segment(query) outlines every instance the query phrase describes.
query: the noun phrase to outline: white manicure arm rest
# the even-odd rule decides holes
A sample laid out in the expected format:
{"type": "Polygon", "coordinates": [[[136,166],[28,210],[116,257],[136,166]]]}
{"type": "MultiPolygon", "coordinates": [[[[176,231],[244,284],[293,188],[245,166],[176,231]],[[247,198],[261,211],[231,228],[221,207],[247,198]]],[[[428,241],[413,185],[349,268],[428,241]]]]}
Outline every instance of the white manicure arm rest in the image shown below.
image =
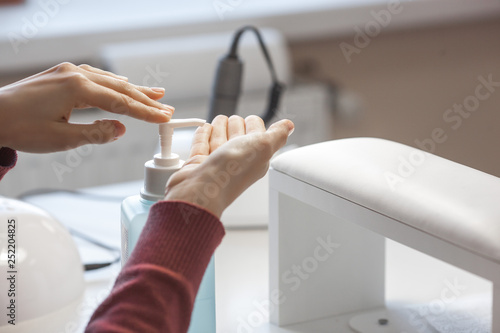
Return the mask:
{"type": "Polygon", "coordinates": [[[290,301],[279,305],[270,321],[280,326],[314,319],[318,316],[336,315],[383,305],[384,271],[372,263],[379,260],[383,269],[383,239],[387,237],[490,280],[494,285],[494,305],[493,332],[500,332],[500,178],[479,171],[416,149],[386,140],[370,138],[353,138],[315,144],[284,153],[273,160],[270,175],[270,238],[271,288],[282,290],[290,301]],[[308,290],[307,281],[301,286],[302,290],[287,293],[288,286],[283,280],[283,275],[291,263],[299,261],[308,253],[306,248],[314,245],[314,241],[327,231],[341,245],[336,258],[325,262],[328,267],[325,272],[318,270],[312,277],[316,282],[308,290]],[[340,289],[325,293],[325,299],[319,292],[316,299],[309,302],[301,295],[301,312],[295,312],[294,299],[301,293],[312,295],[315,288],[325,290],[328,280],[345,285],[340,289]],[[335,298],[335,293],[347,291],[351,294],[350,300],[343,299],[341,305],[330,299],[335,298]],[[354,260],[364,267],[352,267],[349,260],[354,260]],[[349,242],[357,245],[349,249],[345,237],[350,237],[349,242]],[[320,309],[314,308],[317,302],[322,304],[320,309]],[[351,281],[354,273],[357,281],[351,281]],[[295,248],[303,247],[302,253],[295,248]],[[308,215],[300,217],[305,210],[308,215]]]}

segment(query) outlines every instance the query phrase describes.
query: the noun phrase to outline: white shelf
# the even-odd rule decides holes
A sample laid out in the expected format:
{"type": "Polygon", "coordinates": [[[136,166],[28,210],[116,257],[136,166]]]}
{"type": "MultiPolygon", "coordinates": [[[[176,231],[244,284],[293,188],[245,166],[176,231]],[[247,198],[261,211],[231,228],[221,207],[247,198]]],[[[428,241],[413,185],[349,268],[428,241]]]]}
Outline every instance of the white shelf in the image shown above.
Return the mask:
{"type": "MultiPolygon", "coordinates": [[[[296,40],[343,34],[354,34],[353,28],[374,20],[371,11],[387,9],[387,0],[325,0],[291,1],[280,0],[271,2],[262,0],[234,1],[221,0],[190,2],[189,6],[182,2],[166,2],[159,0],[150,0],[139,2],[109,0],[105,2],[96,0],[80,1],[54,0],[44,2],[55,4],[51,9],[43,9],[36,0],[28,0],[24,5],[1,7],[0,16],[0,73],[42,68],[64,61],[99,63],[99,49],[108,43],[232,30],[244,24],[273,27],[282,31],[289,40],[296,40]],[[231,3],[234,7],[222,15],[213,7],[218,3],[231,3]],[[24,38],[14,49],[12,41],[24,38]],[[32,30],[28,34],[22,30],[31,25],[32,30]]],[[[500,12],[500,2],[493,0],[415,0],[401,2],[402,12],[392,17],[390,23],[384,30],[394,29],[406,26],[419,26],[461,20],[497,16],[500,12]]]]}

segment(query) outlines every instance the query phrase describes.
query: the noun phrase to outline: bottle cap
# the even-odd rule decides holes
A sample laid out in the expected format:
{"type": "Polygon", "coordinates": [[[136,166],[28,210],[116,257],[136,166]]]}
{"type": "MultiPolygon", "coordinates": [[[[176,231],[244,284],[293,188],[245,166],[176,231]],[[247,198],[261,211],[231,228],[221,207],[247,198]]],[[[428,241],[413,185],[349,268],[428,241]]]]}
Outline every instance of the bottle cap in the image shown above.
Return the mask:
{"type": "Polygon", "coordinates": [[[202,119],[192,118],[187,119],[173,119],[168,122],[159,124],[160,149],[160,153],[155,155],[154,159],[145,163],[145,173],[144,186],[141,192],[141,197],[147,200],[154,201],[164,198],[165,186],[171,175],[182,167],[184,161],[180,160],[178,154],[172,153],[172,141],[175,128],[197,126],[202,126],[206,121],[202,119]]]}

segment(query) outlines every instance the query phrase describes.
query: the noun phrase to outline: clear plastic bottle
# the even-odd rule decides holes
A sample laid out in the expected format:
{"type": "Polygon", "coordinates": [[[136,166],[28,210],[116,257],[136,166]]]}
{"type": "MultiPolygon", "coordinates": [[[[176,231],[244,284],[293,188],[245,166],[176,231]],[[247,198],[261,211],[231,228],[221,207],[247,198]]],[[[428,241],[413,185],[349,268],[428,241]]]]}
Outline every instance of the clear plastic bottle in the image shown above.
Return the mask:
{"type": "MultiPolygon", "coordinates": [[[[121,209],[121,232],[122,254],[122,265],[125,264],[137,242],[147,220],[151,206],[156,202],[163,198],[165,185],[169,177],[176,171],[180,169],[183,163],[176,154],[171,154],[171,148],[173,129],[177,127],[196,126],[202,125],[205,121],[197,119],[170,120],[172,121],[160,125],[160,139],[161,153],[156,155],[153,160],[146,162],[145,167],[145,178],[144,187],[139,195],[135,195],[127,198],[123,201],[121,209]]],[[[214,257],[212,257],[202,280],[195,302],[188,333],[216,333],[215,310],[215,280],[214,257]]]]}

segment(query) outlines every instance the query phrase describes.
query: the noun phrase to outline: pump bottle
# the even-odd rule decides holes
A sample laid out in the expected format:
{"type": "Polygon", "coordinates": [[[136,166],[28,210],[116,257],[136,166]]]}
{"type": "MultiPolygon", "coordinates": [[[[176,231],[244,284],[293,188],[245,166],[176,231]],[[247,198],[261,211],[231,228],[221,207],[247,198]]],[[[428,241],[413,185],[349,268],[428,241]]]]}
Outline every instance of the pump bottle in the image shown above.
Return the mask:
{"type": "MultiPolygon", "coordinates": [[[[198,119],[176,119],[159,125],[160,146],[161,152],[155,155],[153,159],[145,163],[145,173],[144,186],[139,195],[128,197],[123,201],[121,209],[121,232],[122,266],[125,264],[135,246],[148,217],[149,211],[152,205],[159,200],[163,199],[165,191],[165,186],[170,176],[182,167],[184,161],[180,160],[178,155],[171,152],[174,129],[179,127],[200,126],[204,124],[206,120],[198,119]]],[[[214,258],[212,257],[201,283],[195,302],[188,333],[216,333],[215,316],[215,281],[214,258]]]]}

